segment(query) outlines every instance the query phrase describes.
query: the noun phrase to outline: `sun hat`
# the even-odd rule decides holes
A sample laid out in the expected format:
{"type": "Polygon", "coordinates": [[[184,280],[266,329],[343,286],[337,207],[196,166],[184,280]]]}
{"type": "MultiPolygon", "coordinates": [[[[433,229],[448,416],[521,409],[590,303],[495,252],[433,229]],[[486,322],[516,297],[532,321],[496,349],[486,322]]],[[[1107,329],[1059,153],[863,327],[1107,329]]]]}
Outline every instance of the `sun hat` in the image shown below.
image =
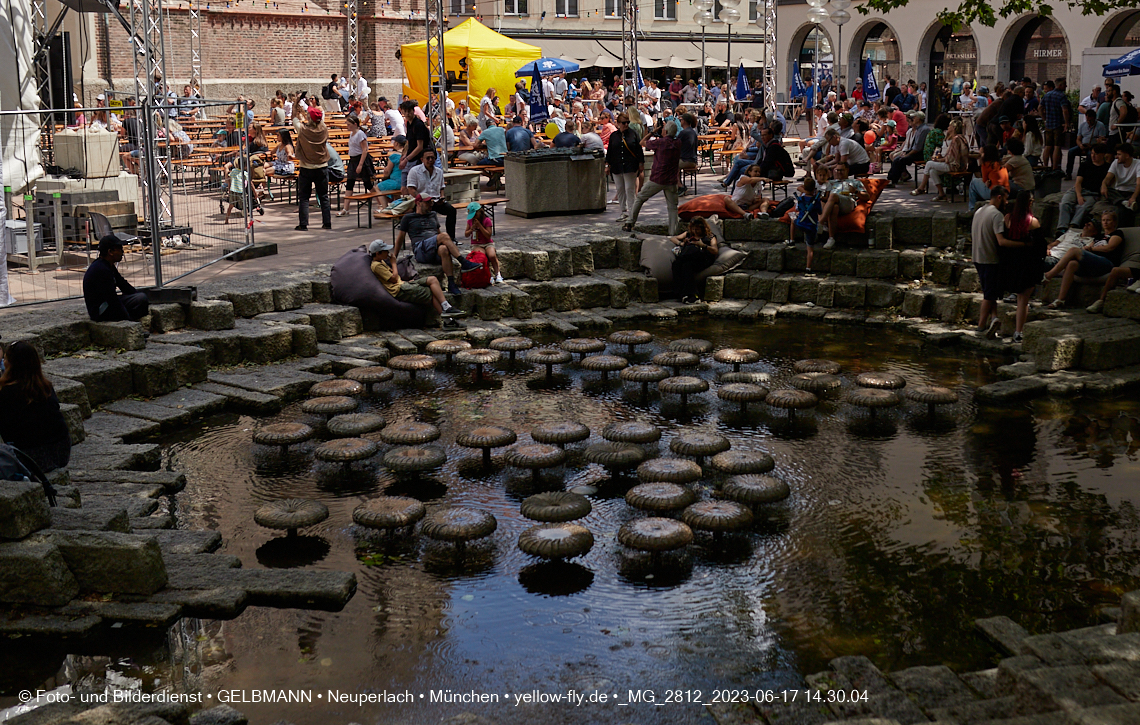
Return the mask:
{"type": "Polygon", "coordinates": [[[472,202],[467,205],[467,219],[470,220],[474,218],[478,210],[482,208],[481,204],[478,202],[472,202]]]}
{"type": "Polygon", "coordinates": [[[368,247],[369,254],[376,254],[384,251],[388,251],[393,249],[392,245],[380,239],[378,239],[371,242],[368,247]]]}

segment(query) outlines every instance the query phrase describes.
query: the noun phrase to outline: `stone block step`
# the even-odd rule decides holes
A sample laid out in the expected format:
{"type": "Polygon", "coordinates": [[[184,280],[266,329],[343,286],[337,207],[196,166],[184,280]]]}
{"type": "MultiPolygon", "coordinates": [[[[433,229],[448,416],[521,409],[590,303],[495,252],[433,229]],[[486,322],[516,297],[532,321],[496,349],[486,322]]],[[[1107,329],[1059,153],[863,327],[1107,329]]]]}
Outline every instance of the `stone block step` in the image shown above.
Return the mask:
{"type": "MultiPolygon", "coordinates": [[[[294,370],[283,364],[275,365],[271,364],[258,367],[237,369],[228,371],[210,371],[207,378],[210,383],[226,385],[268,395],[272,395],[289,400],[297,399],[305,396],[312,384],[328,379],[326,375],[317,374],[294,370]]],[[[217,392],[210,390],[206,392],[217,392]]]]}
{"type": "Polygon", "coordinates": [[[198,347],[169,344],[165,345],[149,345],[146,349],[121,353],[104,355],[108,360],[128,364],[131,374],[133,392],[144,397],[155,397],[169,393],[182,387],[206,380],[208,357],[204,350],[198,347]]]}
{"type": "MultiPolygon", "coordinates": [[[[96,439],[105,444],[121,441],[135,441],[150,436],[158,434],[162,428],[158,422],[102,410],[93,414],[84,426],[93,443],[96,439]]],[[[139,401],[117,401],[121,403],[136,403],[139,401]]]]}
{"type": "Polygon", "coordinates": [[[160,462],[161,447],[153,444],[133,444],[117,443],[112,439],[92,437],[80,444],[72,447],[70,465],[74,469],[115,469],[144,471],[157,469],[160,462]]]}
{"type": "Polygon", "coordinates": [[[239,319],[232,329],[206,331],[202,330],[183,330],[151,336],[152,347],[167,346],[196,347],[206,351],[208,362],[210,366],[231,366],[249,362],[256,363],[265,363],[304,353],[315,354],[316,338],[314,329],[299,325],[266,324],[261,321],[239,319]],[[309,330],[308,340],[303,332],[295,334],[295,330],[309,330]]]}
{"type": "Polygon", "coordinates": [[[347,572],[275,569],[256,570],[195,566],[170,567],[168,588],[186,590],[210,590],[220,588],[247,591],[249,605],[285,608],[301,608],[339,612],[356,591],[356,575],[347,572]]]}
{"type": "Polygon", "coordinates": [[[130,519],[125,508],[100,507],[75,509],[55,507],[52,511],[51,530],[68,531],[114,531],[128,534],[130,530],[130,519]]]}
{"type": "Polygon", "coordinates": [[[118,322],[89,322],[90,336],[92,345],[113,350],[139,350],[145,348],[144,328],[140,322],[120,321],[118,322]]]}
{"type": "Polygon", "coordinates": [[[171,407],[156,405],[148,402],[131,399],[125,399],[110,403],[102,409],[108,412],[137,418],[157,424],[162,431],[168,431],[183,427],[191,421],[193,417],[189,410],[182,410],[171,407]]]}
{"type": "Polygon", "coordinates": [[[280,411],[284,406],[285,401],[279,396],[257,392],[229,385],[210,382],[193,385],[193,390],[219,396],[225,399],[227,409],[237,412],[259,415],[271,415],[280,411]]]}
{"type": "Polygon", "coordinates": [[[167,584],[167,573],[158,542],[150,536],[104,531],[54,531],[36,537],[57,547],[79,585],[81,592],[151,595],[167,584]]]}
{"type": "MultiPolygon", "coordinates": [[[[43,606],[62,606],[79,594],[79,586],[59,548],[48,541],[27,539],[23,541],[0,544],[0,602],[31,604],[43,606]]],[[[0,624],[0,632],[5,628],[0,624]]]]}
{"type": "MultiPolygon", "coordinates": [[[[125,361],[113,360],[94,355],[79,357],[61,357],[48,360],[43,364],[44,371],[54,379],[58,377],[83,384],[86,402],[91,406],[96,406],[131,395],[134,391],[133,375],[131,365],[125,361]]],[[[73,398],[65,402],[77,403],[73,398]]]]}
{"type": "Polygon", "coordinates": [[[145,471],[86,469],[77,467],[72,463],[70,481],[81,489],[86,484],[104,484],[108,485],[123,484],[127,485],[129,491],[131,486],[139,485],[144,486],[161,486],[167,494],[176,493],[184,488],[186,483],[186,477],[182,472],[174,471],[145,471]]]}
{"type": "Polygon", "coordinates": [[[1103,312],[1106,317],[1117,317],[1140,320],[1140,294],[1133,293],[1118,289],[1109,292],[1106,298],[1103,312]]]}

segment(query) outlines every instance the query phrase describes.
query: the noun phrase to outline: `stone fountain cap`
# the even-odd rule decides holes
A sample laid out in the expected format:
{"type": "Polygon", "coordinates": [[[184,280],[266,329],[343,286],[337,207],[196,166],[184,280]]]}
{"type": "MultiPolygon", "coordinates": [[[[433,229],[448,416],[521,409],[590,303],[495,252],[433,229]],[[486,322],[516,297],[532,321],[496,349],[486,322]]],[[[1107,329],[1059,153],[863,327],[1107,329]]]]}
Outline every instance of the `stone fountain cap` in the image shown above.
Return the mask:
{"type": "Polygon", "coordinates": [[[770,392],[764,401],[771,407],[795,410],[815,407],[818,403],[818,397],[811,392],[795,389],[779,389],[770,392]]]}
{"type": "Polygon", "coordinates": [[[410,421],[405,421],[385,427],[380,436],[383,442],[392,445],[418,445],[428,443],[440,438],[440,430],[435,425],[410,421]]]}
{"type": "Polygon", "coordinates": [[[671,351],[687,352],[698,355],[705,354],[712,351],[714,346],[710,341],[696,338],[685,338],[671,341],[668,346],[671,351]]]}
{"type": "Polygon", "coordinates": [[[766,385],[770,383],[771,379],[771,374],[764,372],[736,371],[731,372],[723,372],[718,375],[718,382],[724,384],[742,383],[760,385],[766,385]]]}
{"type": "Polygon", "coordinates": [[[752,512],[740,504],[730,501],[710,500],[692,504],[681,513],[681,520],[691,528],[716,533],[724,533],[738,531],[746,528],[751,525],[753,518],[752,512]]]}
{"type": "Polygon", "coordinates": [[[675,369],[697,367],[700,363],[700,359],[696,354],[685,351],[671,350],[665,352],[659,353],[652,358],[652,362],[657,365],[675,369]]]}
{"type": "Polygon", "coordinates": [[[414,498],[395,496],[383,496],[361,503],[352,512],[352,519],[358,525],[375,529],[396,529],[413,525],[425,516],[426,510],[424,504],[414,498]]]}
{"type": "Polygon", "coordinates": [[[310,398],[328,397],[335,396],[357,396],[362,394],[364,390],[363,384],[355,380],[347,379],[341,379],[337,380],[329,380],[318,382],[311,386],[308,393],[310,398]]]}
{"type": "Polygon", "coordinates": [[[775,466],[774,459],[769,454],[758,451],[741,451],[731,450],[714,455],[710,461],[713,468],[724,473],[732,475],[751,474],[760,474],[770,472],[775,466]]]}
{"type": "Polygon", "coordinates": [[[696,494],[688,488],[673,483],[657,482],[641,483],[629,489],[625,495],[625,500],[631,507],[641,510],[657,513],[663,513],[680,510],[696,501],[696,494]]]}
{"type": "Polygon", "coordinates": [[[317,459],[328,462],[347,463],[365,459],[374,455],[378,449],[377,443],[369,440],[358,438],[341,438],[322,443],[314,449],[314,454],[317,459]]]}
{"type": "Polygon", "coordinates": [[[561,491],[535,494],[525,499],[521,504],[520,511],[523,516],[528,519],[541,522],[553,523],[570,521],[583,518],[591,513],[592,507],[587,497],[575,493],[561,491]]]}
{"type": "Polygon", "coordinates": [[[767,397],[769,391],[765,387],[758,385],[746,383],[729,383],[718,387],[717,394],[720,399],[725,401],[738,403],[761,402],[767,397]]]}
{"type": "Polygon", "coordinates": [[[394,448],[386,452],[383,458],[383,462],[386,467],[399,473],[411,473],[432,470],[443,466],[447,459],[446,453],[442,447],[427,445],[421,446],[407,446],[394,448]]]}
{"type": "Polygon", "coordinates": [[[352,413],[335,416],[327,421],[326,428],[331,435],[338,438],[347,437],[358,437],[382,429],[387,423],[382,416],[372,413],[352,413]]]}
{"type": "Polygon", "coordinates": [[[619,470],[634,467],[646,460],[647,454],[644,449],[627,443],[613,442],[606,442],[589,445],[583,453],[584,459],[588,462],[601,465],[607,468],[619,470]]]}
{"type": "Polygon", "coordinates": [[[713,358],[716,362],[733,365],[753,364],[759,361],[760,357],[759,353],[751,349],[739,348],[727,348],[719,350],[714,353],[713,358]]]}
{"type": "Polygon", "coordinates": [[[648,444],[660,440],[662,433],[658,427],[642,421],[628,421],[607,424],[600,433],[604,439],[614,442],[636,444],[648,444]]]}
{"type": "Polygon", "coordinates": [[[542,365],[564,364],[572,361],[572,355],[568,352],[562,349],[547,347],[528,350],[525,359],[530,363],[542,365]]]}
{"type": "Polygon", "coordinates": [[[620,376],[621,380],[628,382],[639,383],[644,383],[657,382],[673,375],[667,368],[654,364],[638,364],[626,368],[621,371],[620,376]]]}
{"type": "Polygon", "coordinates": [[[301,423],[277,423],[264,426],[254,432],[252,438],[253,442],[262,445],[285,446],[303,442],[310,439],[314,433],[313,429],[309,426],[301,423]]]}
{"type": "Polygon", "coordinates": [[[856,376],[855,382],[859,387],[890,390],[896,390],[904,388],[906,384],[905,378],[897,374],[886,372],[865,372],[856,376]]]}
{"type": "Polygon", "coordinates": [[[345,378],[359,382],[366,385],[381,383],[389,381],[394,377],[394,373],[390,368],[383,366],[370,366],[350,369],[344,375],[345,378]]]}
{"type": "Polygon", "coordinates": [[[255,512],[254,519],[256,523],[266,528],[277,529],[293,530],[314,525],[327,519],[329,515],[328,508],[320,502],[302,499],[283,499],[268,503],[262,506],[255,512]]]}
{"type": "Polygon", "coordinates": [[[561,348],[568,352],[581,354],[599,352],[605,350],[607,344],[603,340],[596,338],[573,338],[562,341],[561,348]]]}
{"type": "Polygon", "coordinates": [[[425,518],[421,528],[422,533],[432,539],[453,542],[464,542],[489,536],[497,529],[497,522],[494,516],[486,511],[466,507],[446,506],[433,509],[425,518]]]}
{"type": "Polygon", "coordinates": [[[311,398],[302,402],[301,407],[302,412],[309,414],[334,415],[352,412],[357,409],[359,402],[354,398],[343,396],[330,396],[326,397],[311,398]]]}
{"type": "Polygon", "coordinates": [[[804,359],[796,362],[793,366],[794,372],[799,373],[817,372],[818,373],[837,374],[841,368],[839,364],[830,360],[816,359],[804,359]]]}
{"type": "Polygon", "coordinates": [[[669,551],[681,548],[691,543],[693,536],[692,530],[685,524],[670,518],[650,517],[635,519],[626,523],[618,531],[618,541],[623,545],[634,550],[653,552],[669,551]]]}
{"type": "Polygon", "coordinates": [[[790,381],[793,386],[799,390],[805,391],[818,395],[824,395],[839,389],[842,385],[842,379],[834,375],[820,372],[810,372],[795,374],[790,381]]]}
{"type": "Polygon", "coordinates": [[[501,358],[501,354],[498,350],[494,350],[486,348],[474,348],[461,351],[455,354],[454,359],[461,364],[470,364],[483,365],[495,363],[501,358]]]}
{"type": "Polygon", "coordinates": [[[518,468],[525,468],[534,470],[548,468],[560,465],[565,457],[565,450],[552,445],[537,443],[530,444],[520,444],[508,449],[505,455],[507,463],[518,468]]]}
{"type": "Polygon", "coordinates": [[[954,390],[945,387],[928,385],[920,385],[907,388],[906,397],[911,400],[916,402],[930,405],[947,404],[953,404],[958,402],[959,396],[954,390]]]}
{"type": "Polygon", "coordinates": [[[846,399],[850,404],[871,409],[894,407],[902,402],[901,396],[893,391],[874,388],[856,388],[848,392],[846,399]]]}
{"type": "Polygon", "coordinates": [[[650,482],[665,482],[683,484],[698,481],[703,476],[701,467],[695,462],[684,459],[674,458],[657,458],[642,463],[637,470],[638,477],[641,481],[650,482]]]}
{"type": "Polygon", "coordinates": [[[535,347],[535,343],[532,339],[521,336],[507,336],[494,339],[489,344],[490,349],[505,352],[516,352],[528,350],[535,347]]]}
{"type": "Polygon", "coordinates": [[[519,536],[518,547],[523,553],[548,559],[563,559],[584,555],[593,547],[594,537],[586,527],[571,523],[545,523],[528,528],[519,536]]]}
{"type": "Polygon", "coordinates": [[[721,492],[727,498],[742,504],[750,506],[776,502],[787,498],[790,494],[790,489],[787,483],[782,480],[772,476],[755,474],[735,475],[723,485],[721,492]]]}
{"type": "Polygon", "coordinates": [[[421,371],[430,369],[436,366],[436,359],[430,355],[420,354],[410,354],[408,355],[401,355],[394,357],[389,360],[387,365],[390,369],[411,372],[421,371]]]}
{"type": "Polygon", "coordinates": [[[502,447],[514,444],[518,438],[514,431],[499,426],[481,426],[456,436],[456,443],[460,446],[468,448],[477,448],[481,449],[502,447]]]}
{"type": "Polygon", "coordinates": [[[581,361],[580,365],[583,369],[598,372],[608,372],[617,371],[629,366],[626,358],[614,355],[594,355],[586,357],[581,361]]]}
{"type": "Polygon", "coordinates": [[[648,344],[652,342],[654,338],[652,334],[648,332],[640,330],[622,330],[611,333],[608,337],[608,342],[612,344],[631,347],[648,344]]]}
{"type": "Polygon", "coordinates": [[[541,424],[532,429],[531,434],[532,439],[538,443],[547,444],[563,445],[589,439],[590,431],[588,427],[575,421],[560,421],[541,424]]]}
{"type": "Polygon", "coordinates": [[[472,345],[468,342],[464,340],[452,339],[435,340],[427,344],[425,348],[425,352],[432,355],[451,355],[466,350],[471,349],[472,345]]]}
{"type": "Polygon", "coordinates": [[[690,394],[701,393],[709,390],[709,383],[703,379],[691,376],[678,376],[668,378],[658,383],[658,388],[661,392],[669,394],[690,394]]]}
{"type": "Polygon", "coordinates": [[[699,457],[711,456],[729,450],[731,446],[730,441],[723,436],[700,432],[685,432],[674,437],[670,442],[670,450],[677,455],[699,457]]]}

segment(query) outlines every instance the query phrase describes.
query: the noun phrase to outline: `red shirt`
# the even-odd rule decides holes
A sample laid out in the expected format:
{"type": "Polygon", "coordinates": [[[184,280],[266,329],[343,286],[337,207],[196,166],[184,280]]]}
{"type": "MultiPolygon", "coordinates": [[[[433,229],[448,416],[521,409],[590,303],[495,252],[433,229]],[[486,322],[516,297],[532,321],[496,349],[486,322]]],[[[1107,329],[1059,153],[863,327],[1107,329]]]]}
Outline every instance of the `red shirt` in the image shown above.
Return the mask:
{"type": "Polygon", "coordinates": [[[650,175],[650,181],[666,186],[677,185],[680,180],[679,164],[681,144],[678,139],[665,136],[653,139],[645,143],[645,148],[654,151],[654,157],[650,175]]]}
{"type": "Polygon", "coordinates": [[[909,127],[907,118],[905,113],[896,109],[893,113],[891,117],[896,123],[896,132],[900,138],[905,138],[907,131],[909,127]]]}

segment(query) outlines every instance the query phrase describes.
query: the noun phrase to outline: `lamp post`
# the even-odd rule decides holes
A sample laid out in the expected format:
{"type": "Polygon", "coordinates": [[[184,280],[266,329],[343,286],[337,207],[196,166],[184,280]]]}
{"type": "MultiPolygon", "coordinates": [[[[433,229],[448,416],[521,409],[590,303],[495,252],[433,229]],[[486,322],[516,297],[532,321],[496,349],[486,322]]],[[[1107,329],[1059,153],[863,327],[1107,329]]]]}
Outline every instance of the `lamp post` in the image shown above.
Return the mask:
{"type": "Polygon", "coordinates": [[[827,11],[822,8],[828,0],[807,0],[811,8],[807,13],[807,18],[815,27],[815,48],[812,67],[813,77],[811,96],[812,106],[808,111],[809,133],[815,133],[815,121],[814,110],[819,101],[819,68],[820,62],[819,58],[820,50],[819,46],[821,31],[820,24],[829,17],[827,11]]]}
{"type": "Polygon", "coordinates": [[[842,29],[843,25],[850,21],[853,16],[846,10],[851,4],[851,0],[831,0],[831,6],[833,9],[829,16],[831,21],[838,26],[838,40],[836,56],[836,64],[838,72],[838,77],[836,80],[837,86],[843,86],[844,68],[845,64],[842,54],[842,29]]]}
{"type": "Polygon", "coordinates": [[[740,4],[741,0],[721,0],[722,9],[717,17],[727,25],[727,53],[728,57],[727,62],[726,83],[731,91],[732,75],[731,40],[731,29],[732,25],[740,20],[741,14],[735,7],[740,4]]]}
{"type": "Polygon", "coordinates": [[[694,22],[701,26],[702,30],[702,73],[701,77],[702,81],[702,87],[707,94],[708,86],[706,67],[705,38],[706,26],[714,20],[711,10],[715,0],[694,0],[694,5],[698,10],[694,16],[694,22]]]}

